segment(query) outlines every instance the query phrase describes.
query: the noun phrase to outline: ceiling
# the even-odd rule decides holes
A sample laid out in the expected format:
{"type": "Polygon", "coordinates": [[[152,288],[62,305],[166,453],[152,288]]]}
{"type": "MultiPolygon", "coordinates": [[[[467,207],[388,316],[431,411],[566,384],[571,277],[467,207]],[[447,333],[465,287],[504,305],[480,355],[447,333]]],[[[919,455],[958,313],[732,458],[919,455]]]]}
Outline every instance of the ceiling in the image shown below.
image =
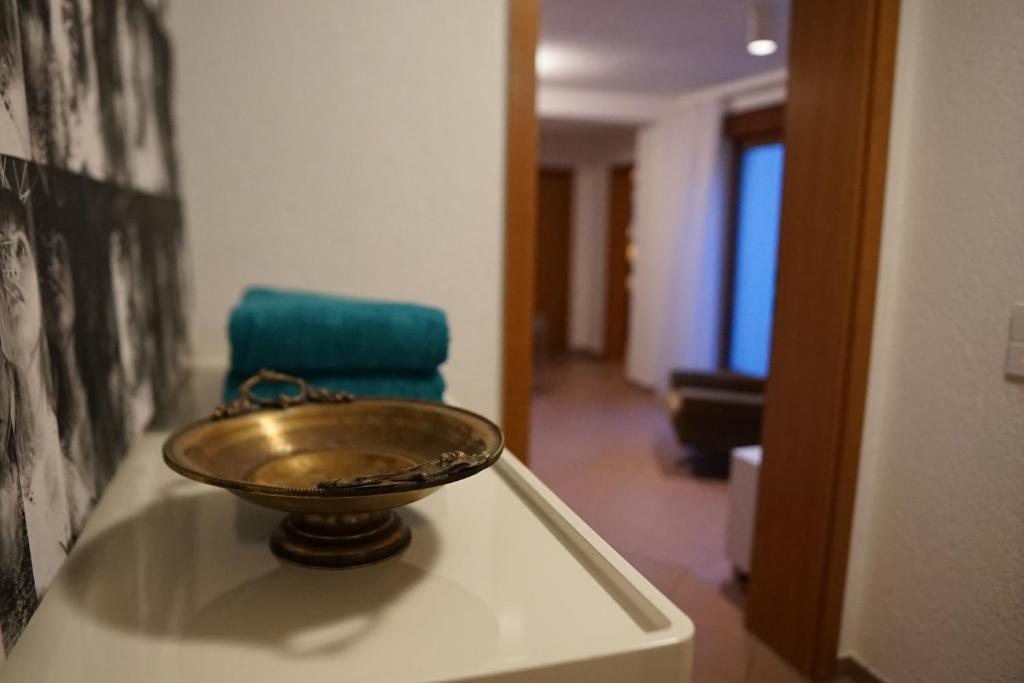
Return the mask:
{"type": "Polygon", "coordinates": [[[753,57],[746,52],[746,27],[748,2],[744,0],[542,0],[542,23],[540,44],[543,54],[550,57],[550,73],[542,70],[540,84],[650,95],[672,95],[785,67],[788,44],[789,0],[775,0],[775,27],[779,49],[773,56],[753,57]]]}

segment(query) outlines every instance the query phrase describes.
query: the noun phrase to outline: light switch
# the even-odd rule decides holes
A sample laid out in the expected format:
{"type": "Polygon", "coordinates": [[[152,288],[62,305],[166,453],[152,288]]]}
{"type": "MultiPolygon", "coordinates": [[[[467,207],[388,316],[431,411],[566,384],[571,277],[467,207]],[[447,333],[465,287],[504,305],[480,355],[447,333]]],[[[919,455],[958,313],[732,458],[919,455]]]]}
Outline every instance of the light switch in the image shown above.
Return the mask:
{"type": "Polygon", "coordinates": [[[1015,304],[1012,310],[1010,337],[1011,341],[1024,341],[1024,304],[1015,304]]]}
{"type": "Polygon", "coordinates": [[[1006,375],[1008,377],[1020,380],[1024,380],[1024,341],[1017,341],[1011,340],[1008,345],[1007,351],[1006,368],[1006,375]]]}

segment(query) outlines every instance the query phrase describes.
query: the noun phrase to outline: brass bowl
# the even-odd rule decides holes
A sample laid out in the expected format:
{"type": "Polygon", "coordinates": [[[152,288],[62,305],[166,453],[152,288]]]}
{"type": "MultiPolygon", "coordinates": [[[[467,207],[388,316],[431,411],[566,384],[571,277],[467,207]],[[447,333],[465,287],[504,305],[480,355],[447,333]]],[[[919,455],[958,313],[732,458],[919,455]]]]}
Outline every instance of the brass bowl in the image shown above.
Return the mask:
{"type": "Polygon", "coordinates": [[[391,398],[356,398],[344,392],[329,392],[307,386],[301,379],[265,370],[243,383],[239,400],[216,407],[211,417],[178,430],[163,444],[166,465],[187,478],[226,489],[253,503],[290,513],[270,538],[271,550],[282,559],[302,565],[322,567],[352,567],[378,562],[403,551],[411,541],[410,529],[393,510],[427,496],[443,485],[469,477],[493,464],[501,456],[504,440],[501,430],[489,420],[469,411],[429,401],[391,398]],[[264,381],[294,383],[298,388],[298,395],[280,395],[270,400],[253,397],[252,388],[264,381]]]}

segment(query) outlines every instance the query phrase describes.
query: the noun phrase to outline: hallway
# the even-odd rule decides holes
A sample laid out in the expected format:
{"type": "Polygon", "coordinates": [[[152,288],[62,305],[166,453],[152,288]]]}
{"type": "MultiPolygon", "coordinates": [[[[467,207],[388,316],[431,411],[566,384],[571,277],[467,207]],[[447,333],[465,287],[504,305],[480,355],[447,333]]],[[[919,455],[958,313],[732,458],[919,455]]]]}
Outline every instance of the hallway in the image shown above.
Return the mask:
{"type": "Polygon", "coordinates": [[[727,482],[692,477],[684,462],[664,407],[651,393],[626,383],[621,366],[586,358],[575,357],[551,365],[541,376],[545,387],[534,393],[530,468],[561,498],[650,581],[680,607],[694,622],[697,628],[694,683],[800,683],[804,680],[746,632],[743,625],[742,594],[724,554],[724,534],[728,511],[727,482]]]}

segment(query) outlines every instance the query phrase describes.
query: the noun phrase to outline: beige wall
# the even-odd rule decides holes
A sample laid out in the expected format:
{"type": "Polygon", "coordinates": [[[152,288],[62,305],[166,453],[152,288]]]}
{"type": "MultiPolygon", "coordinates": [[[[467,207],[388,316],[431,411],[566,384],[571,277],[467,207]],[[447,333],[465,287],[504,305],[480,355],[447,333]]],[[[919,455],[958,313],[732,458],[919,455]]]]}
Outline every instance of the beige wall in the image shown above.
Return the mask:
{"type": "Polygon", "coordinates": [[[171,5],[170,27],[176,48],[176,105],[186,215],[195,267],[195,352],[202,359],[225,358],[227,310],[248,283],[303,287],[346,294],[426,302],[446,309],[452,327],[451,359],[444,369],[451,390],[464,404],[493,416],[498,414],[503,256],[503,168],[506,2],[375,0],[217,0],[177,0],[171,5]]]}
{"type": "Polygon", "coordinates": [[[890,683],[1024,682],[1024,384],[1006,381],[1003,370],[1011,304],[1024,301],[1024,7],[1018,0],[970,2],[903,0],[877,317],[842,644],[843,654],[852,654],[890,683]]]}
{"type": "Polygon", "coordinates": [[[574,165],[571,247],[568,345],[571,350],[602,354],[605,349],[605,331],[608,245],[609,195],[609,184],[612,165],[599,163],[574,165]]]}

